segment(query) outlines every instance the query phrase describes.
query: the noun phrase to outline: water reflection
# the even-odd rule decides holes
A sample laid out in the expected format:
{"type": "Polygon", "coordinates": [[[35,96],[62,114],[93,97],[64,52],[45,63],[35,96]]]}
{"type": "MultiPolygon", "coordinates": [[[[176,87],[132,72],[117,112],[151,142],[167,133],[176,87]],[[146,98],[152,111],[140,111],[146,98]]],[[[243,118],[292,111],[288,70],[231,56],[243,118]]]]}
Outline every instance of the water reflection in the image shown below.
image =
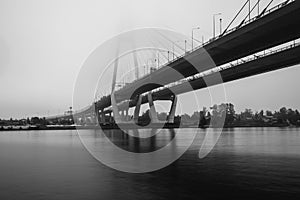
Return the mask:
{"type": "MultiPolygon", "coordinates": [[[[80,133],[84,141],[89,143],[93,151],[98,152],[108,144],[107,137],[123,148],[135,152],[148,152],[154,149],[158,151],[165,145],[171,145],[169,153],[177,153],[187,147],[187,142],[192,136],[194,132],[198,132],[192,146],[174,163],[156,172],[143,174],[130,174],[119,172],[108,167],[95,160],[85,149],[75,131],[44,131],[0,132],[0,199],[105,199],[199,199],[221,199],[225,197],[231,199],[254,199],[258,197],[265,198],[294,199],[300,195],[300,129],[292,128],[236,128],[234,129],[224,129],[214,149],[203,159],[199,159],[197,155],[200,147],[207,132],[193,129],[167,130],[150,138],[138,140],[126,134],[122,135],[117,131],[107,131],[103,135],[96,131],[87,130],[80,133]],[[173,145],[169,144],[172,138],[176,141],[173,145]]],[[[123,158],[116,157],[120,160],[118,164],[122,164],[123,158]]]]}
{"type": "Polygon", "coordinates": [[[82,142],[88,151],[98,160],[106,165],[118,170],[128,172],[137,173],[154,171],[167,166],[177,160],[192,144],[197,133],[197,131],[190,129],[182,130],[184,129],[171,130],[165,129],[159,130],[142,129],[138,130],[129,130],[132,132],[125,133],[120,130],[114,131],[107,131],[97,130],[97,134],[102,135],[96,138],[92,136],[90,132],[86,130],[80,130],[79,135],[82,142]],[[146,135],[153,135],[150,137],[146,137],[146,135]]]}
{"type": "MultiPolygon", "coordinates": [[[[155,151],[160,149],[167,145],[175,138],[176,134],[175,130],[173,129],[149,129],[139,130],[133,129],[135,130],[127,130],[126,132],[122,130],[110,130],[102,132],[104,133],[104,134],[112,143],[120,148],[124,149],[124,150],[136,153],[146,153],[155,151]],[[145,136],[150,135],[149,138],[145,136]]],[[[98,135],[102,135],[100,131],[95,131],[94,133],[98,135]]]]}

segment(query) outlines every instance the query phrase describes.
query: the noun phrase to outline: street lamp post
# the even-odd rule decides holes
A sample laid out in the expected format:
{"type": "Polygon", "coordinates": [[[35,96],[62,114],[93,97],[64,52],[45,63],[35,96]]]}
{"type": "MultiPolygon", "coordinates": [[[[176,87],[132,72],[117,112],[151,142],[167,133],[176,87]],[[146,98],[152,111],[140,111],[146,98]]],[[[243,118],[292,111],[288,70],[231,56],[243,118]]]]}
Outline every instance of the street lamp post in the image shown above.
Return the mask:
{"type": "Polygon", "coordinates": [[[159,63],[160,65],[159,61],[160,63],[159,53],[158,51],[157,56],[157,62],[158,66],[157,64],[157,70],[159,67],[159,63]]]}
{"type": "Polygon", "coordinates": [[[215,17],[219,15],[221,15],[221,13],[216,13],[218,14],[213,14],[213,40],[215,37],[215,17]]]}
{"type": "Polygon", "coordinates": [[[222,18],[220,18],[220,36],[222,33],[222,18]]]}
{"type": "Polygon", "coordinates": [[[173,46],[172,50],[173,54],[173,61],[175,59],[174,48],[174,43],[173,41],[173,46]]]}
{"type": "Polygon", "coordinates": [[[258,10],[258,15],[256,16],[259,16],[260,12],[260,0],[258,0],[257,4],[258,10]]]}
{"type": "Polygon", "coordinates": [[[201,28],[199,27],[195,27],[197,28],[193,28],[192,31],[192,52],[194,48],[193,47],[194,35],[193,34],[194,30],[199,30],[201,28]]]}

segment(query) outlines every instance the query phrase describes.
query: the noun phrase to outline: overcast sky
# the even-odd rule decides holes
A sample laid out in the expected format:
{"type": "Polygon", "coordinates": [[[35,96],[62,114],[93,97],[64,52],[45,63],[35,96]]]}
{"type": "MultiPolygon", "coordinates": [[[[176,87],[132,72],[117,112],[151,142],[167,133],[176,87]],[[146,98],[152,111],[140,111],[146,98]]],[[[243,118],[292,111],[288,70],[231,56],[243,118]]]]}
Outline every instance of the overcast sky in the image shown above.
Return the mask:
{"type": "MultiPolygon", "coordinates": [[[[200,26],[201,30],[194,33],[199,40],[203,34],[206,39],[212,35],[212,17],[214,13],[222,12],[223,26],[227,25],[245,1],[229,0],[156,0],[111,0],[107,1],[77,0],[0,0],[0,118],[7,118],[12,117],[16,118],[37,115],[51,115],[67,110],[72,103],[72,97],[73,87],[78,73],[82,64],[92,51],[104,41],[121,32],[144,27],[153,27],[168,28],[187,35],[191,35],[191,28],[200,26]]],[[[274,110],[284,106],[300,109],[300,95],[296,87],[300,85],[300,68],[296,66],[290,68],[233,82],[225,85],[227,100],[235,104],[238,111],[242,110],[247,107],[255,110],[264,109],[274,110]]],[[[189,106],[184,112],[192,112],[194,108],[189,106]]],[[[206,95],[206,93],[199,91],[197,96],[206,95]]]]}

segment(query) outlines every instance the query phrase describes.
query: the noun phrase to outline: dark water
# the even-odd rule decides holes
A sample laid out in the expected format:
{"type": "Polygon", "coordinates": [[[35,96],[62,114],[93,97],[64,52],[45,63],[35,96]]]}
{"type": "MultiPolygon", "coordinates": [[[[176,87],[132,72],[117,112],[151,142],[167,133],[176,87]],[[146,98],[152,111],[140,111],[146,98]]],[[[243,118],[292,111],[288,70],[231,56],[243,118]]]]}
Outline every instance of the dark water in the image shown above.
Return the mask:
{"type": "MultiPolygon", "coordinates": [[[[85,149],[75,131],[43,131],[21,132],[0,132],[0,199],[61,199],[65,200],[72,199],[110,199],[114,200],[155,199],[298,199],[300,195],[300,129],[292,128],[247,128],[243,129],[228,129],[223,132],[215,148],[203,159],[197,158],[203,132],[198,133],[199,138],[179,160],[167,167],[155,172],[143,174],[134,174],[124,173],[111,169],[94,159],[85,149]]],[[[107,132],[115,143],[130,151],[147,152],[163,147],[178,131],[189,133],[197,130],[189,129],[169,131],[149,141],[126,141],[116,132],[107,132]]],[[[93,141],[98,135],[90,131],[85,134],[93,141]]]]}

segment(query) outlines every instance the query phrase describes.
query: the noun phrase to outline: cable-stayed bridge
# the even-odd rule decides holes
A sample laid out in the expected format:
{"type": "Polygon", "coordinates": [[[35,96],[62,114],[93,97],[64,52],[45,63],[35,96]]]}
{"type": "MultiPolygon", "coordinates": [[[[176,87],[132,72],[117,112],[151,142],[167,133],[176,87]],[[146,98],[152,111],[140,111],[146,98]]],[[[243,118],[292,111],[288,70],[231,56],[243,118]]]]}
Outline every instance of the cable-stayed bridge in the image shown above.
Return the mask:
{"type": "MultiPolygon", "coordinates": [[[[96,123],[97,121],[101,124],[107,123],[106,114],[113,115],[114,121],[121,123],[137,123],[142,104],[149,103],[150,112],[151,118],[154,123],[158,122],[156,110],[153,102],[157,100],[167,100],[172,102],[167,122],[172,123],[174,119],[177,101],[177,95],[219,84],[228,82],[288,67],[296,65],[300,63],[300,47],[299,43],[300,29],[300,2],[295,0],[284,1],[276,6],[271,7],[273,1],[269,1],[267,5],[259,12],[255,16],[251,18],[251,14],[259,5],[260,1],[249,8],[249,12],[238,25],[232,28],[231,25],[245,8],[250,4],[250,0],[245,3],[229,25],[219,36],[215,37],[195,48],[193,48],[189,51],[185,51],[183,55],[174,57],[170,60],[168,55],[168,62],[160,66],[142,77],[136,76],[135,80],[129,83],[125,84],[120,88],[116,89],[117,82],[116,77],[118,65],[115,66],[112,82],[112,90],[109,94],[102,96],[90,105],[79,111],[74,111],[73,116],[74,120],[84,122],[88,118],[96,123]],[[134,112],[132,117],[128,116],[128,108],[134,108],[134,112]],[[221,75],[221,79],[209,79],[217,74],[221,75]],[[213,64],[207,62],[207,54],[213,60],[213,64]],[[213,80],[208,84],[207,79],[213,80]]],[[[72,117],[70,116],[62,115],[58,116],[49,117],[48,120],[72,117]]]]}

